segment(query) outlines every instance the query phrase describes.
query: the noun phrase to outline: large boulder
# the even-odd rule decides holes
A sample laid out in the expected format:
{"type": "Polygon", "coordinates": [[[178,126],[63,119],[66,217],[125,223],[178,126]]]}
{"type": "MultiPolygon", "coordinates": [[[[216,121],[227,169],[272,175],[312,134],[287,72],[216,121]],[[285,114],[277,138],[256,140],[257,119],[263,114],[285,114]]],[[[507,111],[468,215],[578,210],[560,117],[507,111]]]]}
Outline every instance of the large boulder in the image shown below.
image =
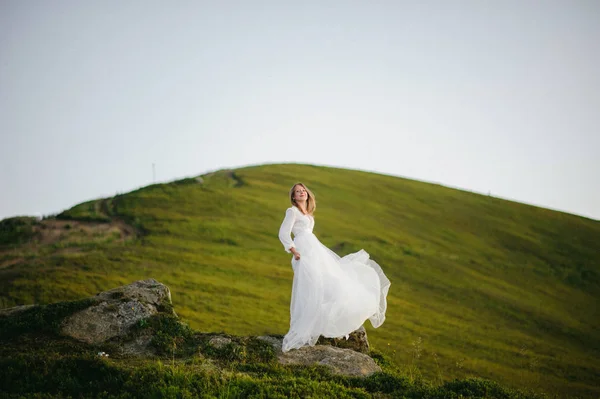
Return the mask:
{"type": "Polygon", "coordinates": [[[95,304],[66,318],[62,324],[61,332],[78,340],[91,344],[97,344],[105,342],[113,338],[126,336],[132,327],[137,323],[161,311],[172,312],[171,296],[169,288],[153,279],[135,281],[131,284],[100,293],[93,298],[95,304]]]}
{"type": "Polygon", "coordinates": [[[328,345],[324,345],[306,346],[299,349],[294,349],[284,353],[282,351],[282,338],[271,336],[261,336],[257,338],[270,344],[274,349],[277,355],[278,363],[286,365],[292,364],[309,366],[317,364],[326,366],[333,374],[357,377],[365,377],[382,370],[372,358],[365,354],[351,349],[340,348],[328,345]]]}

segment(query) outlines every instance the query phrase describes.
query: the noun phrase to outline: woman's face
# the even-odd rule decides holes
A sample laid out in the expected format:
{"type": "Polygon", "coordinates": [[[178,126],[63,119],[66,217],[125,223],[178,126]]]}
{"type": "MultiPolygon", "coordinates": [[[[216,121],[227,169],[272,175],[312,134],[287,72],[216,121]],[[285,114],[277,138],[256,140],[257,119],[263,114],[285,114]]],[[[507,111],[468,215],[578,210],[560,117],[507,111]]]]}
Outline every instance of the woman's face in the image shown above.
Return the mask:
{"type": "Polygon", "coordinates": [[[304,187],[300,185],[296,185],[294,188],[293,193],[293,198],[298,201],[306,201],[308,197],[307,191],[304,187]]]}

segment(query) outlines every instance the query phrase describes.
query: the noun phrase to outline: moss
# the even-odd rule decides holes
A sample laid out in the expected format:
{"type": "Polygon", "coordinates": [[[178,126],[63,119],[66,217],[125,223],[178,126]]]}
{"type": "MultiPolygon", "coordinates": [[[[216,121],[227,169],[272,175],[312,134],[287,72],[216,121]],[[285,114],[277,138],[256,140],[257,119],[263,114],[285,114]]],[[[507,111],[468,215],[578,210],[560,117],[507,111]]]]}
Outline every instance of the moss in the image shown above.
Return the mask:
{"type": "Polygon", "coordinates": [[[119,299],[124,297],[124,293],[121,291],[116,291],[112,293],[111,292],[110,298],[115,299],[119,299]]]}
{"type": "Polygon", "coordinates": [[[276,354],[273,346],[266,342],[255,337],[250,337],[245,341],[246,349],[246,357],[245,361],[251,363],[273,362],[276,358],[276,354]]]}
{"type": "Polygon", "coordinates": [[[227,364],[241,362],[245,360],[247,355],[245,346],[240,344],[239,342],[234,341],[219,347],[215,347],[210,345],[206,346],[201,350],[203,354],[207,355],[216,360],[220,361],[222,365],[227,364]]]}
{"type": "Polygon", "coordinates": [[[165,300],[160,303],[157,307],[158,312],[171,315],[175,315],[174,307],[173,307],[172,303],[169,302],[165,300]]]}
{"type": "Polygon", "coordinates": [[[394,365],[393,361],[387,356],[383,353],[380,352],[373,349],[371,349],[369,353],[369,355],[380,367],[385,368],[393,367],[394,365]]]}
{"type": "Polygon", "coordinates": [[[156,350],[159,355],[179,356],[192,353],[194,349],[194,339],[193,332],[190,327],[183,323],[176,317],[172,315],[160,313],[149,318],[146,322],[139,325],[140,328],[148,328],[152,330],[153,337],[150,343],[156,350]]]}

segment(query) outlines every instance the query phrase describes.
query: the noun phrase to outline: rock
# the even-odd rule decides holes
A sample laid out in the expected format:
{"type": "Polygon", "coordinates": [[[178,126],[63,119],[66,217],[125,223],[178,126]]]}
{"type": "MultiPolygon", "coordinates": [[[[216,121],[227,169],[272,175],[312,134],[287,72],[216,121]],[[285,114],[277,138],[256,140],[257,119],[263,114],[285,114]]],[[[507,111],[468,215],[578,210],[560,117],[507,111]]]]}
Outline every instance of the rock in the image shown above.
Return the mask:
{"type": "Polygon", "coordinates": [[[370,356],[350,349],[339,348],[327,345],[323,345],[307,346],[284,353],[281,351],[282,343],[282,339],[269,336],[261,336],[257,338],[269,343],[276,351],[279,364],[287,365],[291,364],[308,366],[317,364],[326,366],[333,374],[356,377],[365,377],[382,370],[370,356]]]}
{"type": "Polygon", "coordinates": [[[132,339],[125,342],[121,345],[120,351],[120,355],[128,356],[141,357],[149,357],[153,356],[157,353],[150,345],[153,337],[152,333],[146,330],[137,336],[132,339]]]}
{"type": "Polygon", "coordinates": [[[97,299],[110,301],[115,299],[120,300],[130,298],[141,302],[150,304],[156,307],[165,306],[172,308],[171,295],[169,288],[153,279],[135,281],[134,283],[97,294],[95,298],[97,299]]]}
{"type": "Polygon", "coordinates": [[[210,339],[209,342],[210,345],[217,349],[220,349],[227,345],[231,343],[232,341],[230,338],[217,336],[210,339]]]}
{"type": "Polygon", "coordinates": [[[321,336],[317,342],[317,345],[328,345],[340,348],[351,349],[358,352],[365,353],[369,353],[370,348],[365,328],[362,325],[360,328],[350,333],[348,339],[344,338],[328,338],[321,336]]]}
{"type": "MultiPolygon", "coordinates": [[[[345,349],[350,349],[362,353],[368,354],[370,350],[367,333],[363,325],[360,328],[350,333],[348,339],[344,337],[340,338],[328,338],[321,336],[317,342],[317,345],[332,346],[345,349]]],[[[259,336],[258,338],[271,344],[277,351],[281,351],[282,347],[282,339],[272,336],[259,336]]]]}
{"type": "Polygon", "coordinates": [[[283,353],[282,352],[282,337],[280,338],[272,336],[258,336],[257,339],[264,341],[270,344],[274,349],[277,354],[283,353]]]}
{"type": "Polygon", "coordinates": [[[10,308],[0,309],[0,317],[3,316],[12,316],[37,306],[38,305],[22,305],[20,306],[12,307],[10,308]]]}
{"type": "Polygon", "coordinates": [[[61,333],[90,344],[102,343],[112,338],[125,336],[133,325],[161,311],[168,311],[172,313],[171,297],[169,288],[153,279],[139,281],[108,291],[100,293],[93,298],[97,303],[66,318],[62,324],[61,333]]]}
{"type": "Polygon", "coordinates": [[[356,377],[365,377],[382,370],[370,356],[349,349],[335,348],[337,347],[317,345],[313,347],[304,347],[296,350],[292,350],[278,357],[279,363],[284,364],[290,364],[309,365],[318,364],[326,366],[331,370],[332,374],[342,375],[356,377]]]}

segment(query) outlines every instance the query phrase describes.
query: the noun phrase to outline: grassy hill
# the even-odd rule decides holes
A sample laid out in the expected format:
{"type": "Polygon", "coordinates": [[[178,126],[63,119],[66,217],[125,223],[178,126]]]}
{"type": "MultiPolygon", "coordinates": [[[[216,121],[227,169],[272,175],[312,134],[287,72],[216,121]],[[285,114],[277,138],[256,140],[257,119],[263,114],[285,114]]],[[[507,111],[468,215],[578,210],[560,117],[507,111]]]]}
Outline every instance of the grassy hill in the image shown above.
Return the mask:
{"type": "Polygon", "coordinates": [[[277,239],[277,231],[289,204],[286,192],[295,181],[303,181],[315,193],[318,202],[315,232],[322,242],[342,256],[364,247],[381,266],[391,280],[386,323],[376,331],[366,324],[373,347],[391,357],[409,378],[422,376],[435,382],[478,375],[513,387],[530,388],[561,396],[574,395],[598,397],[600,374],[600,222],[590,219],[416,181],[351,170],[287,164],[250,167],[145,187],[127,194],[80,204],[56,217],[41,221],[25,218],[7,219],[0,223],[0,307],[78,299],[139,279],[152,277],[170,286],[177,313],[195,329],[245,335],[287,332],[292,274],[289,257],[277,239]]]}

